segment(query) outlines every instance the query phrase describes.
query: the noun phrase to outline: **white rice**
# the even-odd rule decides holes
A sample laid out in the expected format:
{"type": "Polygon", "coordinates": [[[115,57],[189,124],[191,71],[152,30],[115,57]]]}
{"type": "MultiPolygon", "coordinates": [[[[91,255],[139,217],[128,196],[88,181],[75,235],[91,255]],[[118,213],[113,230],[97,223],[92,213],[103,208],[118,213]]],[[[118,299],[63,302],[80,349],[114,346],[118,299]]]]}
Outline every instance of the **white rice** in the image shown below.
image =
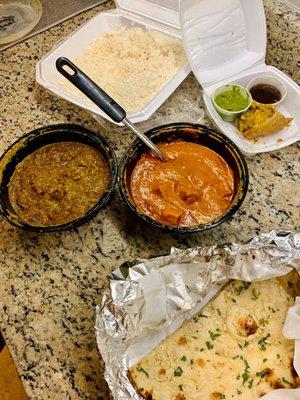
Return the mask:
{"type": "MultiPolygon", "coordinates": [[[[121,29],[99,37],[90,44],[83,54],[73,60],[76,65],[81,69],[128,112],[133,113],[143,108],[159,91],[187,62],[184,50],[180,41],[157,31],[145,30],[138,28],[125,29],[121,29]]],[[[86,99],[75,87],[65,80],[63,85],[76,95],[86,99]]]]}

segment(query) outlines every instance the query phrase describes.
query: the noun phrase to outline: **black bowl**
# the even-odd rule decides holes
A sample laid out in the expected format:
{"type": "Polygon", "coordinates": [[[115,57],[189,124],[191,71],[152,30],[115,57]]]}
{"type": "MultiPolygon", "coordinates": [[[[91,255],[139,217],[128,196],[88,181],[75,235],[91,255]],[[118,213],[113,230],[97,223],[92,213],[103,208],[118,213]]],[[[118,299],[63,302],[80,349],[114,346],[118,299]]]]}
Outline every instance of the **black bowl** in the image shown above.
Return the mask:
{"type": "Polygon", "coordinates": [[[81,126],[70,124],[58,124],[39,128],[30,132],[19,139],[10,146],[0,158],[0,212],[5,219],[14,226],[27,231],[40,232],[40,233],[47,232],[59,231],[73,228],[83,224],[89,220],[107,203],[111,196],[116,184],[118,172],[117,160],[115,154],[110,145],[102,136],[81,126]],[[13,173],[17,165],[27,156],[36,150],[46,145],[63,141],[68,141],[84,143],[96,149],[106,160],[110,169],[110,181],[106,191],[93,208],[88,211],[85,215],[77,219],[64,224],[46,227],[32,226],[21,220],[12,207],[8,194],[8,184],[13,173]]]}
{"type": "Polygon", "coordinates": [[[165,231],[182,234],[199,232],[213,228],[230,219],[241,205],[246,195],[248,187],[248,171],[246,162],[243,156],[237,147],[232,141],[222,134],[214,130],[198,124],[184,123],[172,123],[151,129],[146,134],[154,143],[169,142],[180,139],[180,140],[189,141],[203,145],[211,149],[223,157],[231,168],[234,174],[234,196],[231,204],[224,214],[219,218],[210,223],[203,224],[192,227],[175,227],[162,224],[140,212],[136,207],[132,198],[130,190],[130,178],[134,167],[144,152],[149,150],[140,140],[135,140],[126,152],[121,160],[119,167],[119,185],[121,196],[131,211],[143,221],[154,227],[159,228],[165,231]]]}

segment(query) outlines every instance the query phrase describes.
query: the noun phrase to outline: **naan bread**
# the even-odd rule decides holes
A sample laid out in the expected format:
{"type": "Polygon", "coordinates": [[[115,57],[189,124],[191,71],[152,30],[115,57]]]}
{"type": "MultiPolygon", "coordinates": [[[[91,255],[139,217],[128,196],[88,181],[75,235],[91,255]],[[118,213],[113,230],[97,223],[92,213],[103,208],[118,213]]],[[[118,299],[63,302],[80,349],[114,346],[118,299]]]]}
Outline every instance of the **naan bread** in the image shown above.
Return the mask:
{"type": "Polygon", "coordinates": [[[236,120],[236,125],[238,129],[242,134],[242,135],[248,139],[254,139],[258,137],[272,134],[281,130],[291,122],[294,118],[287,118],[283,115],[272,105],[261,104],[253,101],[250,108],[239,117],[236,120]]]}
{"type": "Polygon", "coordinates": [[[201,313],[186,323],[152,352],[129,370],[130,378],[142,397],[149,400],[255,400],[267,393],[279,388],[294,388],[300,386],[300,381],[293,367],[294,341],[285,339],[281,333],[288,309],[294,304],[294,297],[300,293],[298,273],[293,272],[286,276],[256,283],[236,281],[229,284],[203,309],[201,313]]]}

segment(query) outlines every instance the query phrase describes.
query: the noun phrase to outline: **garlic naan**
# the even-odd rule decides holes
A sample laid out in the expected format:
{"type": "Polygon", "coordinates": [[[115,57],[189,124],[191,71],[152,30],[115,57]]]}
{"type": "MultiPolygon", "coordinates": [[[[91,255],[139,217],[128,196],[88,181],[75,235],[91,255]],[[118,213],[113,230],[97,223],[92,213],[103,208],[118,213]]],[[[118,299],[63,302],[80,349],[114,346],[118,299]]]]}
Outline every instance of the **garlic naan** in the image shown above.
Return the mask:
{"type": "Polygon", "coordinates": [[[295,296],[300,294],[298,273],[292,272],[287,276],[254,283],[235,281],[229,284],[203,309],[201,313],[186,323],[151,353],[131,368],[129,372],[131,380],[143,398],[151,400],[254,400],[273,390],[280,388],[294,388],[300,386],[300,381],[293,366],[294,341],[285,339],[282,334],[282,329],[288,310],[294,303],[295,296]]]}

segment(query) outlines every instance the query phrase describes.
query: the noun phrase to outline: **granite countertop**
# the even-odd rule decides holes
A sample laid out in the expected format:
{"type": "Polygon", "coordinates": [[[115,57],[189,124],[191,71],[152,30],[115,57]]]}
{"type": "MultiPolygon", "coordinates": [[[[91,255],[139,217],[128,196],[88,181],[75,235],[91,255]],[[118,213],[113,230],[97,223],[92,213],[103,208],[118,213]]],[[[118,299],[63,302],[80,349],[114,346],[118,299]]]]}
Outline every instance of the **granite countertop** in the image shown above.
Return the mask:
{"type": "MultiPolygon", "coordinates": [[[[25,233],[14,228],[4,221],[0,221],[1,328],[30,399],[50,400],[87,399],[108,399],[108,391],[100,371],[100,363],[94,333],[94,307],[99,301],[108,272],[125,261],[140,257],[148,257],[169,252],[171,245],[183,248],[211,243],[249,240],[253,235],[273,229],[300,229],[300,193],[299,144],[295,144],[276,152],[261,154],[247,159],[251,178],[249,192],[243,205],[232,220],[209,232],[192,236],[180,237],[155,231],[132,221],[116,193],[111,203],[90,222],[79,228],[68,232],[42,235],[25,233]]],[[[118,157],[133,139],[132,135],[104,121],[100,125],[86,112],[73,105],[52,96],[35,83],[35,63],[43,56],[60,40],[100,10],[112,8],[114,3],[110,1],[105,4],[65,22],[0,53],[0,122],[1,152],[16,139],[28,131],[46,124],[67,122],[80,124],[102,132],[113,143],[118,157]]],[[[299,82],[300,17],[277,0],[264,0],[268,24],[267,62],[279,68],[299,82]]],[[[203,115],[201,96],[197,82],[191,74],[149,122],[140,125],[144,129],[154,124],[182,119],[210,124],[203,115]]]]}

